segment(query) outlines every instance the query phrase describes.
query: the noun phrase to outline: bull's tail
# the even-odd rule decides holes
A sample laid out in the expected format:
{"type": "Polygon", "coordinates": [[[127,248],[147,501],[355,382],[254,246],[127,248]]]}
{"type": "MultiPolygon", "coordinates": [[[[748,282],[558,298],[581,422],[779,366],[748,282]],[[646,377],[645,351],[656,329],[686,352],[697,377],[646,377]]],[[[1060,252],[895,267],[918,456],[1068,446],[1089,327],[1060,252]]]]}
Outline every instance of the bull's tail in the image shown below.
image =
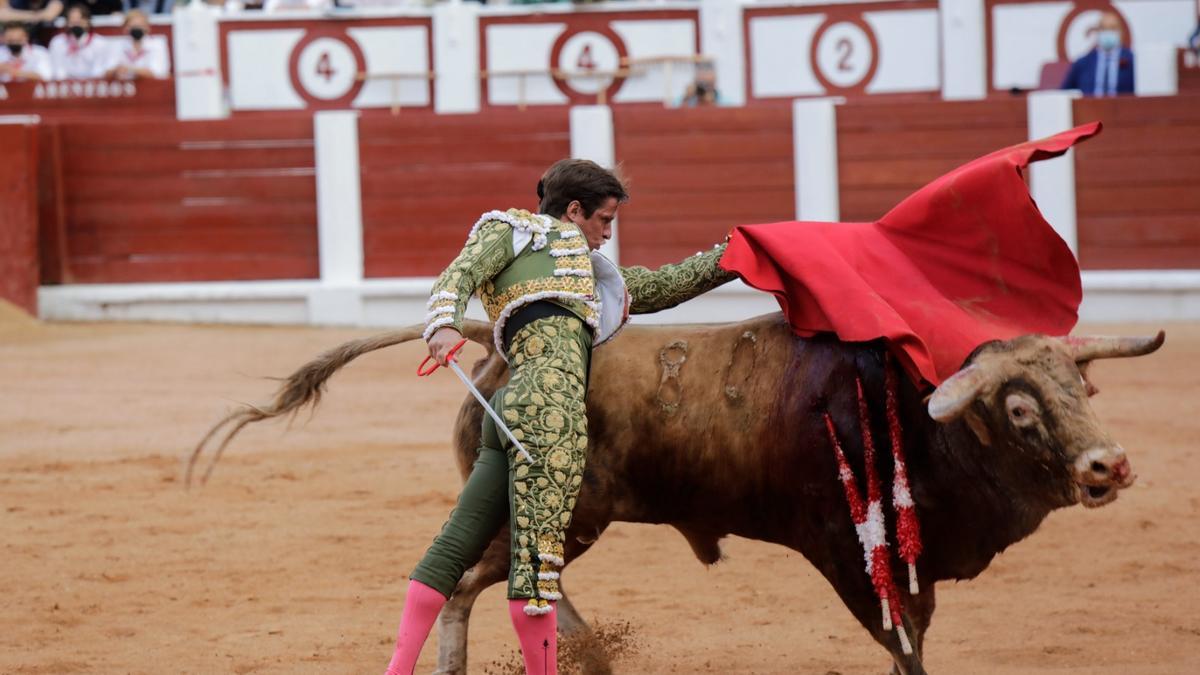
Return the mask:
{"type": "MultiPolygon", "coordinates": [[[[216,423],[203,437],[192,451],[186,467],[185,486],[190,486],[196,463],[208,445],[223,429],[227,429],[215,451],[200,481],[201,485],[207,481],[225,449],[237,434],[248,424],[287,415],[294,416],[307,405],[314,409],[319,405],[327,381],[341,368],[362,355],[384,348],[418,339],[422,336],[423,326],[411,326],[399,330],[387,332],[346,342],[327,351],[302,366],[284,380],[269,404],[261,406],[243,404],[216,423]]],[[[463,328],[464,337],[485,346],[490,354],[493,350],[492,339],[492,327],[488,324],[475,321],[465,321],[463,328]]]]}

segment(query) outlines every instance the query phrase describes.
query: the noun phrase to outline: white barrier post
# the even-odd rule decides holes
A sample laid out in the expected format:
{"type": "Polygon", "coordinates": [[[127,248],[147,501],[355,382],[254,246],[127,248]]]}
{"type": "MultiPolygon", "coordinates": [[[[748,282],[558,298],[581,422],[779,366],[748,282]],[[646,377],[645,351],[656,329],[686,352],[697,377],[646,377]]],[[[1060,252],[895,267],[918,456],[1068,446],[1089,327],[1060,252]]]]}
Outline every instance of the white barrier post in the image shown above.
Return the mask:
{"type": "Polygon", "coordinates": [[[176,113],[179,120],[217,119],[228,117],[229,112],[226,104],[220,66],[220,52],[218,22],[218,10],[202,2],[192,2],[184,6],[176,6],[173,15],[172,38],[176,88],[176,113]]]}
{"type": "Polygon", "coordinates": [[[743,106],[746,100],[745,63],[743,32],[743,3],[736,0],[704,0],[700,6],[699,21],[701,51],[705,55],[714,58],[718,89],[723,105],[743,106]]]}
{"type": "Polygon", "coordinates": [[[454,2],[434,5],[432,16],[433,66],[437,70],[434,85],[434,110],[438,113],[471,113],[480,111],[480,87],[478,10],[475,3],[454,2]]]}
{"type": "Polygon", "coordinates": [[[942,84],[942,95],[945,100],[969,100],[986,98],[987,93],[985,7],[983,0],[939,0],[939,16],[942,52],[941,64],[942,84]]]}
{"type": "Polygon", "coordinates": [[[358,325],[363,321],[362,292],[364,265],[358,130],[358,113],[354,111],[327,111],[314,114],[314,147],[316,172],[320,286],[309,295],[309,318],[312,323],[327,325],[358,325]]]}
{"type": "MultiPolygon", "coordinates": [[[[1046,219],[1074,253],[1078,254],[1074,160],[1074,150],[1068,150],[1063,156],[1030,165],[1030,189],[1037,206],[1046,219]]],[[[1027,114],[1028,136],[1029,140],[1040,139],[1074,127],[1073,100],[1080,95],[1074,91],[1041,91],[1029,93],[1027,100],[1027,114]]]]}
{"type": "Polygon", "coordinates": [[[840,214],[838,175],[836,106],[843,99],[829,98],[815,99],[798,99],[793,102],[793,139],[796,218],[800,220],[837,222],[840,214]]]}
{"type": "MultiPolygon", "coordinates": [[[[611,108],[603,105],[572,106],[569,113],[571,157],[591,160],[603,167],[611,169],[616,165],[613,118],[611,108]]],[[[614,221],[612,225],[612,238],[599,249],[603,254],[615,263],[619,263],[618,222],[614,221]]]]}

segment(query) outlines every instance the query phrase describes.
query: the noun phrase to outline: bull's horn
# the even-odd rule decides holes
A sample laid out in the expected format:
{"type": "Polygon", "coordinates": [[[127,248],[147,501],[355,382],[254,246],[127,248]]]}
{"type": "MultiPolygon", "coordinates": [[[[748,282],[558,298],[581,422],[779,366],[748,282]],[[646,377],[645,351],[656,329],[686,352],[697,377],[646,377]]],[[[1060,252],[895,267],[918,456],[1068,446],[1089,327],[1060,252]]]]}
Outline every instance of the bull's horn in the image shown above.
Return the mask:
{"type": "Polygon", "coordinates": [[[947,422],[959,417],[974,400],[987,381],[987,375],[979,365],[971,365],[945,380],[930,397],[928,403],[928,411],[931,417],[940,422],[947,422]]]}
{"type": "Polygon", "coordinates": [[[1153,337],[1111,337],[1107,336],[1081,337],[1068,336],[1062,339],[1070,349],[1076,362],[1084,362],[1104,358],[1134,357],[1152,353],[1161,347],[1165,340],[1165,332],[1161,330],[1153,337]]]}

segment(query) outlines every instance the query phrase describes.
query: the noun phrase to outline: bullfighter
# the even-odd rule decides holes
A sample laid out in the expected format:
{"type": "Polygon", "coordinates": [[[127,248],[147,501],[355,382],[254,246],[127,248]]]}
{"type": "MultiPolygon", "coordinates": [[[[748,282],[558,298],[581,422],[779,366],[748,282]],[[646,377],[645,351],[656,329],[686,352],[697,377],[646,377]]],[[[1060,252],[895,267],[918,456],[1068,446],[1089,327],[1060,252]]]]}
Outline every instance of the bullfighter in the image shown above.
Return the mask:
{"type": "Polygon", "coordinates": [[[557,659],[555,601],[561,598],[558,580],[564,561],[564,539],[582,482],[588,439],[585,403],[591,350],[613,337],[632,313],[649,313],[669,308],[735,278],[717,265],[727,246],[723,244],[652,272],[644,267],[618,267],[596,250],[611,236],[612,223],[629,194],[619,177],[589,160],[562,160],[551,166],[538,184],[539,214],[516,209],[486,212],[470,231],[464,248],[433,284],[424,334],[431,357],[443,366],[459,341],[468,298],[477,293],[494,325],[494,343],[510,367],[510,380],[490,401],[530,456],[522,457],[485,416],[478,459],[447,522],[411,575],[394,655],[386,673],[392,675],[410,674],[438,613],[467,569],[475,564],[506,521],[511,524],[511,565],[507,597],[528,674],[555,673],[557,659]]]}

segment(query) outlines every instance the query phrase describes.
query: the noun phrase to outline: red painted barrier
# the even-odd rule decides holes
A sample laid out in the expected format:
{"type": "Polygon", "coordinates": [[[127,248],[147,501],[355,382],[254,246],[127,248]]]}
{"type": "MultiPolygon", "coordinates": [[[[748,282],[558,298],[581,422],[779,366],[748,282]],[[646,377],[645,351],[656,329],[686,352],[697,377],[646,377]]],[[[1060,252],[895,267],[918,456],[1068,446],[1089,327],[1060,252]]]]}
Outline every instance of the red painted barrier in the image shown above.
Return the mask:
{"type": "Polygon", "coordinates": [[[11,302],[35,315],[37,311],[38,266],[37,173],[37,139],[35,125],[17,124],[0,124],[0,146],[4,151],[4,161],[0,162],[0,202],[4,205],[0,211],[0,298],[11,302]]]}
{"type": "Polygon", "coordinates": [[[1076,149],[1076,187],[1079,258],[1084,269],[1195,269],[1200,263],[1200,162],[1200,95],[1157,98],[1078,99],[1073,110],[1077,121],[1102,120],[1106,128],[1100,137],[1076,149]]]}
{"type": "Polygon", "coordinates": [[[117,116],[127,117],[140,116],[175,119],[175,84],[173,80],[110,81],[104,80],[74,80],[66,81],[0,83],[0,114],[36,114],[45,118],[91,118],[117,116]]]}
{"type": "Polygon", "coordinates": [[[47,266],[44,278],[50,282],[103,283],[316,278],[318,273],[312,118],[305,116],[279,116],[205,122],[126,120],[107,122],[65,122],[49,125],[42,131],[48,147],[43,156],[41,216],[45,232],[42,258],[47,266]]]}
{"type": "Polygon", "coordinates": [[[968,161],[997,149],[1027,140],[1026,101],[1022,98],[969,102],[920,102],[898,103],[867,101],[839,107],[837,111],[838,137],[838,165],[840,189],[840,221],[869,222],[878,219],[903,199],[933,179],[968,161]]]}
{"type": "Polygon", "coordinates": [[[499,110],[479,115],[438,115],[409,111],[397,116],[363,116],[359,126],[365,273],[366,277],[426,276],[439,274],[460,250],[476,218],[487,210],[512,208],[537,209],[536,183],[550,164],[571,154],[567,111],[562,108],[550,110],[507,111],[499,110]]]}
{"type": "Polygon", "coordinates": [[[632,200],[619,212],[620,263],[659,266],[721,242],[733,225],[794,219],[795,212],[791,106],[762,106],[750,108],[706,108],[665,110],[661,108],[623,108],[613,109],[617,157],[630,188],[632,200]]]}

